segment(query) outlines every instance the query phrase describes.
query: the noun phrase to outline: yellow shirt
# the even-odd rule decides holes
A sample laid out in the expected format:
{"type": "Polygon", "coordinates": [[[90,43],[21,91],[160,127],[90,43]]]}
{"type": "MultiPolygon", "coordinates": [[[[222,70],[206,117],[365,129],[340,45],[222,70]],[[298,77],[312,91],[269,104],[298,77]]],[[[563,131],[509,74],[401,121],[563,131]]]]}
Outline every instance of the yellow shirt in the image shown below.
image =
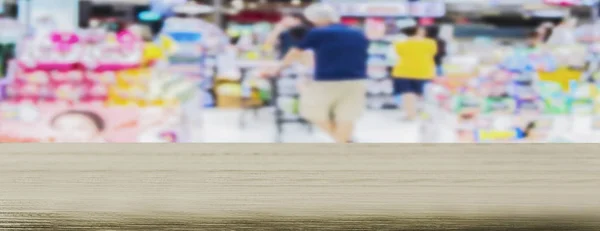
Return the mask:
{"type": "Polygon", "coordinates": [[[436,67],[434,58],[437,52],[437,45],[434,39],[410,39],[409,40],[398,42],[394,45],[396,52],[400,59],[394,67],[392,75],[396,78],[401,78],[425,80],[432,79],[436,76],[436,67]]]}

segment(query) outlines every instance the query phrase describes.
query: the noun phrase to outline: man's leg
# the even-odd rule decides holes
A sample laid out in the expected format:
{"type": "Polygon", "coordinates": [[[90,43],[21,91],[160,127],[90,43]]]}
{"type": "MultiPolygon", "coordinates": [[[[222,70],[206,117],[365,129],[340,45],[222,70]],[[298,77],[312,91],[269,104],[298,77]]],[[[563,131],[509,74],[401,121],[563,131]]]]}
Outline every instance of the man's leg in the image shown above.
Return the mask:
{"type": "Polygon", "coordinates": [[[341,121],[336,123],[336,129],[334,133],[334,139],[335,139],[337,143],[352,143],[353,141],[353,137],[355,126],[355,121],[345,122],[347,121],[341,121]]]}
{"type": "Polygon", "coordinates": [[[349,81],[347,82],[340,83],[340,86],[343,87],[343,93],[335,106],[334,111],[335,126],[334,135],[335,138],[338,143],[351,143],[353,140],[354,131],[356,123],[364,113],[366,105],[366,83],[363,81],[349,81]]]}
{"type": "Polygon", "coordinates": [[[315,125],[330,136],[333,139],[335,139],[336,124],[332,120],[330,115],[332,106],[336,98],[335,92],[327,89],[331,86],[327,83],[315,82],[314,81],[307,84],[301,94],[300,103],[300,112],[303,118],[315,125]]]}
{"type": "Polygon", "coordinates": [[[332,121],[322,121],[324,120],[319,121],[315,120],[310,120],[309,118],[309,121],[315,125],[323,131],[333,139],[337,142],[338,142],[336,138],[335,139],[336,129],[336,124],[332,121]]]}

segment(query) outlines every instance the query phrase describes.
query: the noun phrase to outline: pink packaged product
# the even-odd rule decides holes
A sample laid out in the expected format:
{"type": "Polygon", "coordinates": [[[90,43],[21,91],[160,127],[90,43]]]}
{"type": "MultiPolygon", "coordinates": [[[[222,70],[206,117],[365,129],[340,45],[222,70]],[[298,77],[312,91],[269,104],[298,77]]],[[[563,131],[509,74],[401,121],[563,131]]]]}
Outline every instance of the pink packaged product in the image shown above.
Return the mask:
{"type": "Polygon", "coordinates": [[[84,92],[85,92],[82,96],[82,101],[85,102],[103,102],[107,100],[108,100],[108,86],[103,84],[89,83],[84,85],[84,92]]]}
{"type": "Polygon", "coordinates": [[[50,81],[54,84],[75,83],[80,83],[84,81],[84,72],[80,70],[74,69],[73,70],[65,71],[54,71],[50,72],[50,81]]]}
{"type": "Polygon", "coordinates": [[[85,81],[89,83],[102,84],[103,84],[107,85],[116,83],[116,78],[117,80],[116,73],[113,71],[87,71],[85,75],[85,81]]]}
{"type": "Polygon", "coordinates": [[[120,32],[117,35],[117,40],[124,50],[129,51],[139,50],[138,46],[142,43],[142,39],[130,31],[125,30],[120,32]]]}
{"type": "Polygon", "coordinates": [[[17,71],[14,76],[14,79],[16,83],[27,84],[25,83],[32,84],[48,84],[50,79],[49,74],[49,72],[45,71],[38,70],[36,71],[27,71],[21,70],[23,71],[17,71]]]}
{"type": "Polygon", "coordinates": [[[91,29],[83,30],[80,36],[81,42],[89,44],[93,44],[98,43],[105,39],[107,32],[106,30],[97,28],[93,28],[91,29]]]}
{"type": "Polygon", "coordinates": [[[55,32],[50,35],[51,39],[51,40],[55,46],[56,50],[60,52],[67,52],[71,51],[76,44],[80,41],[80,39],[78,35],[74,33],[67,33],[55,32]]]}
{"type": "Polygon", "coordinates": [[[143,42],[136,36],[127,32],[121,32],[115,36],[115,41],[108,40],[89,46],[83,59],[84,66],[88,69],[102,72],[105,71],[115,71],[139,67],[142,63],[143,51],[143,42]]]}
{"type": "Polygon", "coordinates": [[[53,98],[58,101],[77,102],[79,102],[82,98],[85,90],[82,84],[54,84],[50,86],[51,91],[53,94],[53,98]]]}
{"type": "Polygon", "coordinates": [[[20,93],[19,89],[13,86],[13,84],[5,84],[4,87],[4,95],[3,100],[6,101],[14,101],[19,97],[20,93]]]}
{"type": "Polygon", "coordinates": [[[16,88],[19,93],[18,92],[18,96],[24,97],[27,98],[39,98],[39,93],[41,90],[41,86],[36,84],[15,84],[11,86],[15,88],[16,88]]]}
{"type": "Polygon", "coordinates": [[[79,64],[82,53],[82,48],[77,34],[73,33],[60,33],[56,32],[48,36],[34,38],[24,41],[23,50],[18,56],[18,62],[21,67],[27,70],[59,70],[66,71],[74,68],[79,64]]]}
{"type": "Polygon", "coordinates": [[[19,102],[30,102],[35,103],[43,100],[42,93],[43,89],[43,85],[32,84],[26,83],[15,83],[8,86],[9,92],[9,100],[19,102]]]}

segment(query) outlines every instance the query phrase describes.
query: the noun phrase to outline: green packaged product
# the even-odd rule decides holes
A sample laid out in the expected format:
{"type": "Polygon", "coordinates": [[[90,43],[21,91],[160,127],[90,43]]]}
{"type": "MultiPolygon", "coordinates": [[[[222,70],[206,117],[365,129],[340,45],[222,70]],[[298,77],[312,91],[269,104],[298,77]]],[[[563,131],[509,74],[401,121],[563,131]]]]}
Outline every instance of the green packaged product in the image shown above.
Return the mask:
{"type": "Polygon", "coordinates": [[[479,108],[481,107],[481,103],[479,99],[472,97],[464,95],[462,95],[454,97],[453,102],[453,107],[455,111],[460,113],[464,110],[468,109],[479,108]]]}
{"type": "Polygon", "coordinates": [[[516,109],[516,103],[514,99],[507,97],[487,97],[483,105],[483,112],[486,113],[513,113],[516,109]]]}
{"type": "Polygon", "coordinates": [[[544,98],[544,112],[547,114],[551,114],[555,115],[560,114],[568,114],[570,111],[569,99],[567,97],[563,96],[551,96],[544,98]]]}
{"type": "Polygon", "coordinates": [[[573,100],[569,100],[569,107],[570,111],[572,114],[585,115],[590,115],[594,114],[595,109],[594,106],[594,101],[591,99],[571,99],[573,100]]]}

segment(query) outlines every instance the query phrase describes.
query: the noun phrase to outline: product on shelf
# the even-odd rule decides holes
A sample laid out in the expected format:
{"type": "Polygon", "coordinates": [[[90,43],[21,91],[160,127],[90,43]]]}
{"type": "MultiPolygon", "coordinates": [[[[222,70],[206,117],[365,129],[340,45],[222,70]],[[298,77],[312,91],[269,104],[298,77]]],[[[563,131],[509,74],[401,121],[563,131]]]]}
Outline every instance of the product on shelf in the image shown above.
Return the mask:
{"type": "Polygon", "coordinates": [[[2,95],[0,103],[0,142],[25,141],[42,142],[183,142],[186,138],[182,132],[182,113],[178,108],[191,99],[196,92],[197,80],[186,78],[154,66],[165,55],[153,44],[143,42],[135,35],[126,31],[115,34],[107,33],[105,39],[86,39],[78,34],[65,32],[40,35],[24,40],[25,48],[16,57],[17,62],[10,78],[1,82],[2,95]],[[145,113],[153,110],[161,113],[145,113]],[[33,134],[29,131],[40,131],[33,134]]]}
{"type": "MultiPolygon", "coordinates": [[[[600,86],[593,76],[598,76],[597,60],[592,58],[588,59],[588,69],[584,70],[574,64],[577,62],[563,62],[559,56],[566,54],[569,49],[573,49],[574,54],[580,54],[580,46],[557,47],[550,52],[543,52],[539,50],[514,49],[512,53],[503,51],[501,56],[495,58],[497,64],[476,62],[477,55],[467,58],[450,57],[447,66],[453,66],[446,77],[436,79],[426,91],[425,102],[434,106],[437,111],[429,112],[430,116],[447,113],[452,117],[459,117],[456,127],[457,140],[464,142],[551,142],[562,141],[577,142],[583,140],[596,142],[599,137],[594,123],[581,121],[593,121],[599,111],[598,94],[600,86]],[[507,116],[521,122],[504,123],[514,125],[497,127],[490,125],[507,116]],[[448,98],[453,99],[453,107],[448,108],[446,103],[448,98]],[[479,66],[477,71],[468,70],[468,67],[479,66]],[[578,134],[568,137],[564,134],[578,134]],[[569,117],[577,117],[576,121],[569,117]]],[[[487,53],[495,53],[488,49],[487,53]]]]}

